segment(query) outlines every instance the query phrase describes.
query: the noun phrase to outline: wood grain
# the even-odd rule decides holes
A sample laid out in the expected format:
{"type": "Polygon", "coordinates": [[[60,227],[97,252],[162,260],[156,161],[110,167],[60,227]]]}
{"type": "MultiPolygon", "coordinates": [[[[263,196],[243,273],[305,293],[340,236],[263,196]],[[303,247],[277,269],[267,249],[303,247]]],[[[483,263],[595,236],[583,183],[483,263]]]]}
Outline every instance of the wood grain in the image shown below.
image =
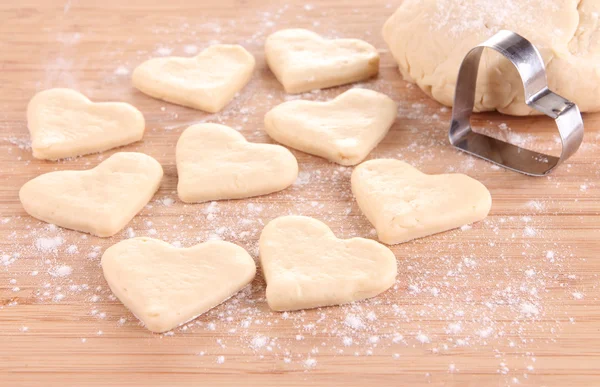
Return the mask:
{"type": "MultiPolygon", "coordinates": [[[[578,154],[549,177],[531,178],[499,169],[449,148],[446,135],[450,112],[401,80],[379,30],[397,4],[380,0],[324,1],[205,1],[23,1],[0,3],[0,211],[0,384],[4,386],[99,385],[244,385],[269,386],[300,385],[441,385],[472,386],[521,384],[555,386],[600,384],[600,312],[598,296],[600,205],[600,115],[587,115],[585,142],[578,154]],[[169,335],[151,335],[110,293],[98,267],[103,249],[130,235],[148,235],[187,246],[217,235],[244,246],[256,257],[256,244],[262,225],[281,214],[311,215],[328,223],[339,237],[372,236],[372,229],[355,204],[349,186],[350,168],[343,168],[297,151],[302,180],[284,192],[248,200],[220,202],[212,220],[207,220],[207,205],[186,205],[176,200],[175,142],[184,128],[199,121],[219,122],[238,128],[252,142],[271,142],[262,129],[264,112],[288,98],[265,65],[261,46],[269,32],[288,27],[306,27],[330,37],[357,37],[369,41],[382,51],[381,75],[360,85],[384,92],[400,103],[399,117],[388,136],[369,157],[399,157],[430,173],[454,171],[468,173],[490,188],[494,202],[490,217],[479,224],[393,247],[399,266],[398,285],[378,298],[357,304],[284,315],[270,312],[264,300],[264,282],[260,275],[246,292],[169,335]],[[145,152],[161,161],[166,178],[152,203],[121,233],[110,239],[83,238],[78,232],[54,229],[27,216],[18,201],[18,190],[24,182],[42,173],[55,170],[89,168],[115,151],[58,162],[35,161],[27,147],[26,104],[35,92],[52,87],[73,87],[96,101],[118,100],[132,103],[145,114],[148,130],[143,141],[121,149],[145,152]],[[216,42],[242,44],[257,57],[257,69],[251,82],[223,112],[212,115],[154,100],[132,89],[127,72],[162,49],[181,56],[216,42]],[[55,252],[40,248],[39,238],[62,238],[55,252]],[[74,269],[67,277],[52,276],[53,270],[62,264],[74,269]],[[354,329],[348,323],[354,316],[364,325],[354,329]]],[[[509,125],[511,138],[536,149],[557,149],[551,121],[543,118],[519,118],[481,113],[476,123],[497,132],[500,122],[509,125]]],[[[306,95],[301,98],[327,100],[348,88],[343,87],[306,95]]]]}

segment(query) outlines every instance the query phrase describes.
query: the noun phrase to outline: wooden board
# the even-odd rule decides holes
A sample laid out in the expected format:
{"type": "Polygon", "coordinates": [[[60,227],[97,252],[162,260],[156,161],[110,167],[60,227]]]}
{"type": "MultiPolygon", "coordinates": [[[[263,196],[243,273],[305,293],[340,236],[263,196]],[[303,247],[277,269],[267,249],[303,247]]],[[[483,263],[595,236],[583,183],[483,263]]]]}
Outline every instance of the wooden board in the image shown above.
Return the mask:
{"type": "MultiPolygon", "coordinates": [[[[0,4],[0,225],[0,384],[4,386],[71,385],[345,385],[551,385],[600,385],[599,229],[600,225],[600,115],[585,116],[586,139],[579,153],[548,178],[532,178],[509,172],[455,151],[448,145],[446,132],[451,112],[425,97],[418,89],[402,81],[379,31],[397,4],[379,0],[327,1],[148,1],[13,1],[0,4]],[[180,329],[164,335],[151,334],[109,293],[98,262],[104,249],[126,237],[147,235],[186,246],[217,236],[242,245],[256,257],[258,236],[264,224],[279,215],[302,214],[325,220],[339,237],[375,236],[353,199],[348,181],[351,170],[296,151],[301,170],[299,181],[287,191],[254,199],[188,206],[177,200],[174,149],[177,138],[188,125],[199,122],[219,122],[238,128],[252,142],[271,142],[261,127],[266,110],[289,98],[266,67],[262,50],[265,37],[276,29],[302,26],[331,37],[361,37],[381,49],[382,63],[380,77],[360,85],[386,93],[400,103],[398,121],[370,158],[393,157],[403,159],[430,173],[454,171],[468,173],[488,186],[495,202],[486,222],[394,247],[400,269],[396,287],[377,298],[352,305],[284,314],[270,312],[264,300],[264,282],[261,275],[240,295],[180,329]],[[96,101],[126,101],[138,107],[147,119],[147,132],[143,141],[121,149],[144,152],[160,160],[166,171],[162,186],[153,201],[117,237],[102,239],[49,226],[28,217],[17,200],[22,183],[42,173],[55,170],[90,168],[115,151],[58,162],[43,162],[31,157],[25,116],[27,102],[35,92],[52,87],[73,87],[96,101]],[[146,58],[164,54],[189,55],[215,42],[242,44],[257,57],[257,69],[250,83],[222,113],[211,115],[154,100],[131,88],[129,72],[146,58]]],[[[543,118],[516,118],[487,113],[477,117],[478,124],[522,144],[543,149],[557,149],[551,121],[543,118]]],[[[344,87],[300,96],[307,99],[326,100],[348,88],[344,87]]]]}

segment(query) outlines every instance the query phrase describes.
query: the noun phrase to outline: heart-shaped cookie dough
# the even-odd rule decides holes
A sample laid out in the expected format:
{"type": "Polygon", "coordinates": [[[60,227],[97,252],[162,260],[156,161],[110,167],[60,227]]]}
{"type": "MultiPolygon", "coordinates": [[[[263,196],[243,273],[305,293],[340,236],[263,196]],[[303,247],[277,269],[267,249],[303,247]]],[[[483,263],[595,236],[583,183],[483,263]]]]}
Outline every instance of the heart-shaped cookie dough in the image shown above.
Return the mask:
{"type": "Polygon", "coordinates": [[[269,306],[275,311],[295,310],[348,303],[376,296],[389,288],[394,284],[397,272],[397,266],[395,256],[387,247],[373,240],[358,238],[344,240],[336,238],[327,225],[315,219],[301,216],[284,216],[271,221],[262,231],[259,243],[260,259],[267,284],[266,295],[269,306]]]}
{"type": "Polygon", "coordinates": [[[303,29],[286,29],[275,32],[268,37],[265,44],[265,55],[269,67],[288,93],[300,93],[312,90],[331,87],[359,81],[372,77],[378,73],[379,65],[379,55],[375,47],[361,40],[355,39],[325,39],[313,32],[303,29]]]}
{"type": "Polygon", "coordinates": [[[43,174],[25,183],[18,194],[25,211],[35,218],[66,228],[85,232],[102,237],[108,237],[117,233],[147,204],[159,187],[163,172],[161,165],[154,158],[141,153],[122,152],[114,154],[92,169],[81,171],[59,171],[43,174]]]}
{"type": "Polygon", "coordinates": [[[145,129],[145,121],[141,112],[127,103],[113,102],[94,103],[76,90],[56,88],[43,91],[36,94],[28,104],[27,113],[28,126],[31,136],[33,156],[39,159],[53,160],[99,152],[141,140],[145,129]]]}
{"type": "Polygon", "coordinates": [[[185,248],[177,248],[163,241],[142,237],[122,241],[108,248],[103,255],[101,261],[104,276],[112,291],[127,308],[152,332],[164,332],[170,330],[195,318],[230,298],[250,282],[255,277],[256,267],[254,261],[244,249],[232,243],[221,241],[212,241],[185,248]]]}
{"type": "Polygon", "coordinates": [[[441,232],[484,219],[490,210],[492,201],[490,193],[483,184],[474,179],[462,174],[427,175],[408,164],[399,160],[387,159],[376,159],[360,164],[352,173],[351,181],[352,189],[361,210],[376,229],[380,241],[392,245],[441,232]]]}
{"type": "Polygon", "coordinates": [[[134,70],[132,78],[133,85],[142,92],[155,98],[176,104],[201,110],[212,113],[218,112],[223,108],[234,98],[235,94],[245,86],[250,79],[255,66],[255,58],[241,46],[235,45],[215,45],[209,47],[193,58],[176,57],[154,58],[143,63],[134,70]]]}
{"type": "Polygon", "coordinates": [[[280,145],[248,143],[238,131],[223,125],[215,124],[197,124],[186,129],[178,140],[176,150],[176,158],[179,180],[177,190],[181,200],[188,203],[197,203],[225,199],[238,199],[267,194],[285,189],[295,181],[298,173],[298,165],[296,159],[290,151],[280,145]]]}
{"type": "Polygon", "coordinates": [[[299,100],[289,101],[275,107],[265,115],[265,130],[275,140],[290,147],[325,158],[342,165],[356,165],[367,157],[370,152],[385,136],[394,122],[397,114],[397,106],[395,102],[385,95],[371,90],[356,88],[349,90],[330,101],[322,102],[299,100]]]}

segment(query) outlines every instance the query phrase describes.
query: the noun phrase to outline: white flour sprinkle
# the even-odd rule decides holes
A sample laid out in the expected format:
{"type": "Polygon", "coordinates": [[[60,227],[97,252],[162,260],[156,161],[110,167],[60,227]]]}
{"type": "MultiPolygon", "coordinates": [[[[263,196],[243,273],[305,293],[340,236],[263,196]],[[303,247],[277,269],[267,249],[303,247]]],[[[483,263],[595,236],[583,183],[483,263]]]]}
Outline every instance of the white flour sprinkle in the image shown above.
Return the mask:
{"type": "Polygon", "coordinates": [[[522,314],[529,317],[534,316],[539,314],[539,310],[537,306],[529,302],[523,302],[520,306],[520,310],[522,314]]]}
{"type": "Polygon", "coordinates": [[[124,66],[119,66],[114,70],[114,74],[118,76],[124,76],[129,74],[130,73],[129,69],[124,66]]]}
{"type": "Polygon", "coordinates": [[[461,324],[459,323],[452,323],[448,325],[447,332],[453,334],[457,334],[461,332],[462,330],[461,324]]]}
{"type": "Polygon", "coordinates": [[[314,368],[317,364],[317,360],[313,358],[307,358],[304,362],[304,366],[307,368],[314,368]]]}
{"type": "Polygon", "coordinates": [[[361,318],[352,313],[346,315],[344,322],[344,324],[353,329],[361,329],[365,327],[365,326],[361,318]]]}
{"type": "Polygon", "coordinates": [[[544,210],[544,206],[542,202],[531,200],[533,201],[530,201],[526,204],[527,208],[528,208],[535,211],[542,211],[544,210]]]}
{"type": "Polygon", "coordinates": [[[66,277],[72,274],[73,270],[70,266],[64,265],[60,266],[58,266],[53,268],[49,270],[49,274],[54,277],[66,277]]]}
{"type": "Polygon", "coordinates": [[[165,47],[160,47],[154,52],[158,55],[163,56],[167,56],[171,54],[173,50],[171,48],[165,47]]]}
{"type": "Polygon", "coordinates": [[[491,336],[494,330],[492,327],[488,327],[477,331],[477,335],[481,337],[482,338],[487,338],[491,336]]]}
{"type": "Polygon", "coordinates": [[[174,199],[173,199],[169,197],[165,197],[159,201],[163,204],[163,205],[168,207],[173,205],[175,203],[174,199]]]}
{"type": "Polygon", "coordinates": [[[528,226],[524,228],[523,234],[528,237],[532,237],[536,235],[537,233],[537,231],[533,228],[529,226],[528,226]]]}
{"type": "Polygon", "coordinates": [[[185,45],[183,49],[186,54],[191,55],[195,54],[198,52],[198,48],[196,45],[188,44],[189,45],[185,45]]]}
{"type": "Polygon", "coordinates": [[[582,293],[578,292],[574,292],[573,294],[572,292],[572,296],[576,299],[579,300],[583,299],[584,295],[582,293]]]}
{"type": "Polygon", "coordinates": [[[38,250],[42,252],[56,252],[58,248],[63,244],[64,240],[61,237],[57,236],[55,237],[40,237],[35,240],[35,245],[38,250]]]}
{"type": "Polygon", "coordinates": [[[252,339],[251,343],[251,347],[256,350],[257,349],[263,348],[268,342],[269,339],[265,336],[256,336],[252,339]]]}
{"type": "Polygon", "coordinates": [[[426,335],[420,332],[415,336],[416,340],[422,344],[430,343],[430,338],[426,335]]]}
{"type": "Polygon", "coordinates": [[[218,356],[216,360],[217,364],[223,364],[225,361],[225,357],[223,356],[218,356]]]}

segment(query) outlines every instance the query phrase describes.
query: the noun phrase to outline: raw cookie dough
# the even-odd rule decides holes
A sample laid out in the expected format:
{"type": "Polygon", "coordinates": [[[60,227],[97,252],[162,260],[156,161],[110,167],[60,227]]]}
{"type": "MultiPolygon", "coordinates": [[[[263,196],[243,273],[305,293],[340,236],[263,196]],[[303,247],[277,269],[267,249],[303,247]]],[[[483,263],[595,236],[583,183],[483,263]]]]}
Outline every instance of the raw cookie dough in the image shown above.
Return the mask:
{"type": "Polygon", "coordinates": [[[101,262],[104,276],[112,291],[127,308],[152,332],[165,332],[194,319],[233,296],[254,278],[256,270],[255,262],[244,249],[232,243],[221,241],[212,241],[198,244],[188,248],[177,248],[163,241],[142,237],[122,241],[108,248],[103,255],[101,262]]]}
{"type": "Polygon", "coordinates": [[[141,153],[121,152],[116,153],[90,170],[78,171],[59,171],[43,174],[25,183],[19,192],[20,200],[26,212],[36,218],[66,228],[89,233],[101,237],[110,237],[118,232],[148,203],[158,189],[163,173],[161,165],[153,158],[141,153]]]}
{"type": "Polygon", "coordinates": [[[28,126],[31,136],[33,156],[39,159],[53,160],[99,152],[141,140],[145,129],[145,121],[141,112],[128,103],[113,102],[93,103],[81,93],[71,89],[55,88],[37,93],[28,104],[27,113],[28,126]]]}
{"type": "Polygon", "coordinates": [[[361,238],[338,239],[326,224],[312,218],[301,216],[284,216],[272,220],[262,231],[259,242],[260,259],[267,285],[266,296],[270,308],[277,311],[295,310],[348,303],[376,296],[389,288],[394,284],[397,272],[397,266],[395,257],[391,250],[375,241],[361,238]]]}
{"type": "Polygon", "coordinates": [[[265,52],[267,63],[271,70],[284,87],[287,93],[300,93],[318,89],[331,87],[359,81],[372,77],[378,73],[379,65],[379,54],[373,46],[361,40],[355,39],[325,39],[313,32],[303,29],[284,29],[271,34],[267,39],[265,45],[265,52]]]}
{"type": "Polygon", "coordinates": [[[365,162],[354,169],[351,179],[352,190],[362,211],[375,228],[381,242],[392,245],[441,232],[484,219],[490,210],[492,201],[490,194],[486,187],[476,180],[462,174],[451,174],[429,175],[423,173],[405,162],[392,159],[378,159],[365,162]]]}
{"type": "Polygon", "coordinates": [[[325,102],[320,102],[300,100],[289,101],[279,105],[267,113],[265,117],[265,129],[272,138],[283,144],[296,149],[325,158],[342,165],[356,165],[367,157],[370,151],[383,139],[394,122],[397,114],[397,106],[394,101],[385,95],[371,90],[355,88],[349,90],[332,100],[325,102]]]}
{"type": "Polygon", "coordinates": [[[213,200],[236,199],[268,194],[285,189],[296,180],[298,173],[297,160],[290,151],[280,145],[250,143],[237,131],[227,126],[216,124],[197,124],[186,129],[178,140],[176,150],[176,160],[179,179],[177,188],[180,199],[188,203],[199,203],[213,200]]]}
{"type": "Polygon", "coordinates": [[[240,45],[214,45],[209,47],[193,58],[176,57],[154,58],[139,65],[134,71],[132,77],[133,85],[142,92],[155,98],[176,104],[201,110],[212,113],[217,112],[224,108],[249,81],[255,66],[255,58],[240,45]]]}
{"type": "MultiPolygon", "coordinates": [[[[577,104],[583,112],[600,111],[600,71],[598,65],[600,61],[600,0],[529,0],[525,1],[471,0],[404,0],[394,15],[384,24],[383,35],[405,79],[415,83],[430,96],[445,105],[452,106],[455,86],[460,63],[469,50],[503,29],[511,30],[525,37],[537,46],[545,60],[550,89],[577,104]]],[[[481,61],[475,100],[475,111],[497,110],[503,113],[515,115],[541,114],[525,105],[522,82],[512,64],[498,53],[486,50],[481,61]]]]}

